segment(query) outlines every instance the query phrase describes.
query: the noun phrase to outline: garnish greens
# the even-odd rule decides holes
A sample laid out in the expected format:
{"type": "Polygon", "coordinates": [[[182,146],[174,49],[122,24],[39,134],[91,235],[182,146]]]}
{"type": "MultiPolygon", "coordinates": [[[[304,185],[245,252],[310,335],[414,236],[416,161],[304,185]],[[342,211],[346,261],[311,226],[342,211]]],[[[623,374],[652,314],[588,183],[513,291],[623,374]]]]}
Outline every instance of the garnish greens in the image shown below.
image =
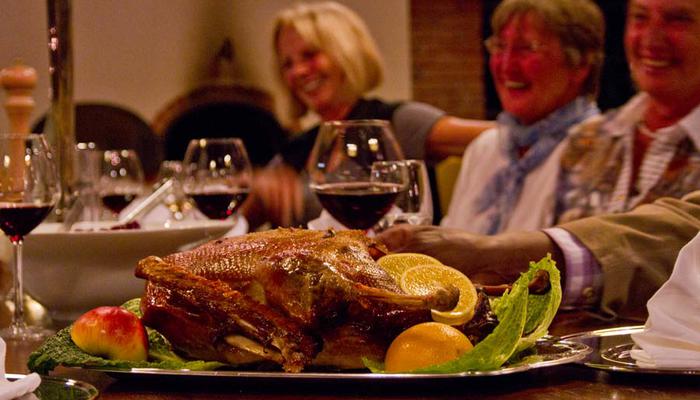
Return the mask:
{"type": "MultiPolygon", "coordinates": [[[[522,274],[513,285],[511,290],[492,302],[492,307],[500,322],[494,331],[472,349],[453,361],[412,371],[416,373],[453,373],[467,371],[496,370],[508,361],[517,362],[534,356],[528,352],[537,340],[547,334],[547,330],[556,313],[562,297],[560,278],[560,274],[549,254],[537,263],[531,262],[528,271],[522,274]],[[528,293],[528,284],[538,270],[546,270],[549,274],[551,289],[542,295],[528,293]]],[[[382,364],[364,358],[365,365],[373,372],[384,373],[382,364]]]]}
{"type": "MultiPolygon", "coordinates": [[[[70,336],[70,326],[61,330],[55,335],[47,339],[42,346],[30,355],[28,365],[30,371],[46,374],[60,365],[71,367],[98,367],[118,369],[147,368],[201,370],[211,370],[227,365],[219,362],[196,360],[192,361],[186,360],[174,353],[170,344],[166,338],[155,330],[147,327],[149,346],[149,360],[136,362],[120,360],[112,360],[91,355],[83,351],[74,344],[70,336]]],[[[139,306],[140,299],[133,299],[121,306],[141,317],[139,306]]]]}

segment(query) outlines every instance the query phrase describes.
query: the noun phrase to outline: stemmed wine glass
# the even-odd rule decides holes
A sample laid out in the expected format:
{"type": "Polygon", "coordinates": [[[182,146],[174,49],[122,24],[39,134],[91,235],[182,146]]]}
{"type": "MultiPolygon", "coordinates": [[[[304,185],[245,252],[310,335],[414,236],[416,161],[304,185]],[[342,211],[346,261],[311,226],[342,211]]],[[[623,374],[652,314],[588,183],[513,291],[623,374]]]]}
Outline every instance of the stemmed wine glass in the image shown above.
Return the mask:
{"type": "Polygon", "coordinates": [[[174,221],[182,221],[186,215],[193,207],[183,190],[182,186],[183,170],[183,162],[174,160],[166,160],[161,162],[154,187],[155,190],[171,179],[173,183],[171,189],[163,199],[164,204],[168,209],[174,221]]]}
{"type": "Polygon", "coordinates": [[[53,156],[43,136],[36,134],[1,134],[0,139],[0,209],[0,228],[11,241],[14,251],[13,276],[14,311],[11,326],[0,330],[0,337],[9,340],[41,340],[51,335],[52,331],[39,327],[27,326],[24,317],[24,295],[22,271],[22,246],[24,237],[43,221],[55,205],[60,195],[60,186],[53,156]]]}
{"type": "Polygon", "coordinates": [[[186,150],[183,162],[184,176],[183,190],[192,199],[196,207],[208,218],[223,220],[233,215],[247,197],[250,191],[252,176],[252,168],[245,148],[242,141],[236,138],[209,138],[191,140],[186,150]]]}
{"type": "Polygon", "coordinates": [[[372,164],[377,161],[403,160],[403,155],[388,121],[378,120],[352,120],[350,121],[330,121],[322,123],[307,166],[311,182],[310,187],[316,194],[324,208],[337,220],[345,226],[352,229],[369,230],[390,210],[399,194],[406,189],[407,174],[403,173],[397,174],[390,173],[372,174],[372,164]]]}
{"type": "Polygon", "coordinates": [[[407,189],[398,196],[393,208],[388,212],[375,229],[383,230],[397,224],[426,225],[431,224],[433,219],[433,207],[431,191],[427,169],[424,160],[414,160],[386,161],[375,162],[372,167],[372,174],[387,173],[401,169],[405,169],[408,176],[407,189]],[[405,166],[401,168],[398,164],[405,166]]]}
{"type": "Polygon", "coordinates": [[[100,180],[100,195],[102,204],[116,216],[129,205],[132,201],[143,193],[144,187],[144,175],[141,163],[139,158],[135,151],[130,149],[121,149],[117,150],[107,150],[103,152],[102,169],[102,174],[100,180]]]}

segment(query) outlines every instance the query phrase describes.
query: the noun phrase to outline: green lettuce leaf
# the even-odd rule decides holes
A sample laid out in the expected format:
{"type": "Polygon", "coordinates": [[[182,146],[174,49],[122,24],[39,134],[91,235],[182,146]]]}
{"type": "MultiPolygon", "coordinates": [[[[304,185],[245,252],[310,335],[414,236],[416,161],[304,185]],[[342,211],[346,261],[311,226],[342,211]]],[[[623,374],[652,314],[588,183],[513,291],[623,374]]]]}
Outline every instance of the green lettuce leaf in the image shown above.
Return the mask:
{"type": "Polygon", "coordinates": [[[414,372],[427,373],[450,373],[473,370],[490,370],[497,369],[507,361],[515,351],[525,324],[527,312],[527,301],[528,291],[527,284],[519,284],[522,277],[516,282],[511,291],[503,296],[500,302],[499,312],[495,311],[500,322],[496,327],[493,332],[480,342],[470,351],[453,361],[443,364],[420,369],[414,372]]]}
{"type": "Polygon", "coordinates": [[[551,288],[544,294],[528,294],[527,318],[522,337],[519,342],[516,351],[518,353],[535,345],[536,341],[547,334],[550,325],[555,316],[561,302],[562,296],[562,291],[560,279],[560,273],[549,253],[547,256],[536,263],[531,262],[529,270],[520,278],[526,278],[528,282],[532,279],[538,270],[544,270],[548,272],[551,288]]]}

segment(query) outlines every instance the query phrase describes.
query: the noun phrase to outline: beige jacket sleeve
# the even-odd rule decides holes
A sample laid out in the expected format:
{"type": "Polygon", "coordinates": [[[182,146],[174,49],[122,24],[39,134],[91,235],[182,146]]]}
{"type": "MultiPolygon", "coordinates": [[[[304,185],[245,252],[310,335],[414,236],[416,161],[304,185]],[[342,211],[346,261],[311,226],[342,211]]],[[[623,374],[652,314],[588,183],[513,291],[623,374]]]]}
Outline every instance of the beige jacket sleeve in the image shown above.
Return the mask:
{"type": "Polygon", "coordinates": [[[573,234],[592,252],[602,267],[604,279],[601,306],[603,312],[626,318],[643,318],[646,314],[645,306],[648,299],[669,277],[680,249],[696,235],[700,229],[700,190],[686,195],[683,199],[663,198],[651,204],[643,205],[628,213],[593,217],[570,222],[560,226],[573,234]]]}

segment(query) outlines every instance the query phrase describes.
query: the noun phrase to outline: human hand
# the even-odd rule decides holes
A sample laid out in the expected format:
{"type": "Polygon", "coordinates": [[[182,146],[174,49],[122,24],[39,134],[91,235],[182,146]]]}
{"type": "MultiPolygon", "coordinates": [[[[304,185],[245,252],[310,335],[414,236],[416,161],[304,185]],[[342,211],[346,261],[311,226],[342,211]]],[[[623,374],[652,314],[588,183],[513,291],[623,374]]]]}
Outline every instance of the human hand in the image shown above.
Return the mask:
{"type": "Polygon", "coordinates": [[[262,169],[255,172],[251,194],[245,208],[247,220],[258,221],[263,219],[270,222],[275,226],[290,226],[303,217],[304,206],[303,199],[303,189],[300,176],[294,169],[285,165],[278,165],[262,169]]]}
{"type": "Polygon", "coordinates": [[[561,269],[563,264],[560,250],[542,231],[509,233],[493,236],[477,235],[464,231],[431,226],[397,225],[379,234],[376,238],[382,242],[393,252],[415,252],[429,255],[438,259],[443,263],[459,270],[478,283],[492,285],[511,283],[523,272],[527,270],[529,261],[537,261],[549,252],[558,261],[561,269]]]}

